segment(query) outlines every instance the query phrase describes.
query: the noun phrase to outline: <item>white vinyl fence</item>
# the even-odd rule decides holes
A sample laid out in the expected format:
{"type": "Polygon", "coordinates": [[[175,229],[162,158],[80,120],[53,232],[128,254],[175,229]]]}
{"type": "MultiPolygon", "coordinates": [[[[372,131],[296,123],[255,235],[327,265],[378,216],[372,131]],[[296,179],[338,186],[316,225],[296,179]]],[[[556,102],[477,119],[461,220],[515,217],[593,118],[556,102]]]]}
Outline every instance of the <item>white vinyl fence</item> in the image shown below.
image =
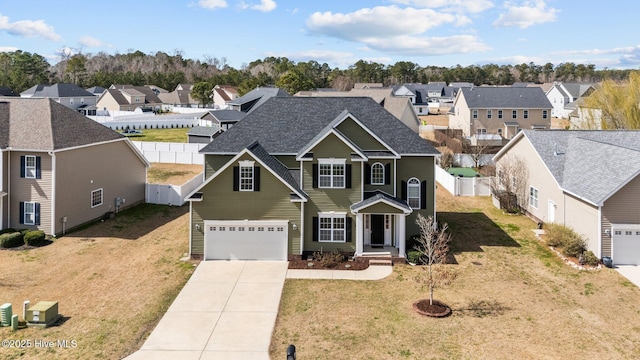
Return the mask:
{"type": "Polygon", "coordinates": [[[148,203],[175,206],[182,206],[185,202],[185,197],[203,183],[203,174],[202,172],[181,186],[174,185],[152,184],[147,184],[146,191],[146,202],[148,203]]]}
{"type": "Polygon", "coordinates": [[[156,142],[151,142],[131,141],[142,153],[149,162],[188,164],[204,164],[204,155],[199,153],[200,148],[201,149],[208,144],[201,143],[178,143],[156,142]]]}
{"type": "Polygon", "coordinates": [[[436,166],[436,181],[448,191],[455,196],[487,196],[491,195],[490,184],[490,178],[486,177],[473,177],[467,178],[454,176],[450,174],[445,170],[438,166],[436,166]]]}

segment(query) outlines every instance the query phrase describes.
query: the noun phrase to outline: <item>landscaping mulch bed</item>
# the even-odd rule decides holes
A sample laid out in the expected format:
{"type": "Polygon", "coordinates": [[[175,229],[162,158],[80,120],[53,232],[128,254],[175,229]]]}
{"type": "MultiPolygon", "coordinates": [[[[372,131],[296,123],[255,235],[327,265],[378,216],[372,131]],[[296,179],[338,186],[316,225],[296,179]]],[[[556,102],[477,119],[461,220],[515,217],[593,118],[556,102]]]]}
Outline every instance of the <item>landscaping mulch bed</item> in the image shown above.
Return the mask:
{"type": "Polygon", "coordinates": [[[422,315],[433,317],[445,317],[451,314],[451,308],[447,305],[439,301],[434,299],[432,304],[429,299],[422,299],[413,303],[413,307],[416,311],[422,315]]]}
{"type": "Polygon", "coordinates": [[[363,270],[369,267],[369,263],[368,260],[362,259],[356,259],[352,261],[345,261],[337,263],[331,264],[326,264],[322,262],[318,261],[308,260],[300,258],[295,258],[293,259],[289,259],[288,269],[294,269],[335,270],[363,270]]]}

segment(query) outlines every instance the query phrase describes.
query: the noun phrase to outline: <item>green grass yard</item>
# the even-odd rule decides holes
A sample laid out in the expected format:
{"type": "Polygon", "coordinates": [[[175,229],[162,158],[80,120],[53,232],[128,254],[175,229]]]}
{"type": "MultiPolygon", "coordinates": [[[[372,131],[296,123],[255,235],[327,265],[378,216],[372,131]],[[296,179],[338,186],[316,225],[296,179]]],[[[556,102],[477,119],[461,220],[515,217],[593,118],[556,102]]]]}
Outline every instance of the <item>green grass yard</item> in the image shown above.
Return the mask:
{"type": "Polygon", "coordinates": [[[187,132],[191,129],[189,128],[176,128],[172,129],[145,129],[141,130],[143,135],[128,136],[133,141],[161,142],[173,142],[184,143],[188,142],[187,132]]]}

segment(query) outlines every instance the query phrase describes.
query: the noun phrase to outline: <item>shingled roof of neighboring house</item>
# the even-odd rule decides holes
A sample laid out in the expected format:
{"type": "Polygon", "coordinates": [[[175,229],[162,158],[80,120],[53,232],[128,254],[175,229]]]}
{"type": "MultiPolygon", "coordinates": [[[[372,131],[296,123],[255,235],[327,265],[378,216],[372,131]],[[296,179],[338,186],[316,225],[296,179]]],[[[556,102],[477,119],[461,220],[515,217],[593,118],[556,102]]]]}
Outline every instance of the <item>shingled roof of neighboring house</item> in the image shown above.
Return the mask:
{"type": "Polygon", "coordinates": [[[11,88],[3,86],[0,86],[0,96],[4,96],[13,97],[19,96],[19,94],[16,94],[11,88]]]}
{"type": "Polygon", "coordinates": [[[24,97],[44,97],[53,98],[76,97],[87,97],[94,96],[94,94],[74,84],[64,83],[56,83],[58,84],[48,85],[42,84],[36,85],[19,94],[24,97]]]}
{"type": "Polygon", "coordinates": [[[243,112],[236,110],[232,110],[227,109],[223,110],[210,110],[202,114],[201,118],[209,114],[215,118],[221,123],[230,122],[236,122],[244,118],[247,114],[243,112]]]}
{"type": "Polygon", "coordinates": [[[561,188],[597,205],[602,203],[618,189],[637,176],[640,172],[640,131],[585,131],[573,130],[569,131],[551,130],[524,130],[513,141],[519,137],[526,136],[561,188]]]}
{"type": "Polygon", "coordinates": [[[288,92],[279,88],[271,87],[259,87],[246,94],[227,103],[227,104],[235,107],[239,107],[239,110],[247,113],[252,111],[258,107],[270,98],[277,96],[291,96],[288,92]]]}
{"type": "Polygon", "coordinates": [[[87,145],[94,143],[122,139],[124,136],[48,98],[5,98],[0,101],[0,148],[5,148],[49,151],[87,145]]]}
{"type": "Polygon", "coordinates": [[[549,109],[553,107],[542,89],[538,87],[474,87],[472,88],[461,88],[458,96],[464,96],[468,106],[470,109],[479,108],[514,108],[537,109],[549,109]]]}
{"type": "Polygon", "coordinates": [[[200,151],[204,153],[237,153],[255,141],[259,142],[270,154],[296,154],[305,147],[330,124],[345,112],[351,114],[370,131],[400,154],[436,155],[440,153],[430,143],[421,138],[413,131],[369,97],[273,97],[250,113],[246,117],[200,151]]]}
{"type": "Polygon", "coordinates": [[[162,102],[153,89],[146,86],[138,86],[122,84],[114,84],[108,89],[116,89],[123,92],[133,94],[134,91],[145,95],[145,103],[150,103],[161,104],[162,102]]]}

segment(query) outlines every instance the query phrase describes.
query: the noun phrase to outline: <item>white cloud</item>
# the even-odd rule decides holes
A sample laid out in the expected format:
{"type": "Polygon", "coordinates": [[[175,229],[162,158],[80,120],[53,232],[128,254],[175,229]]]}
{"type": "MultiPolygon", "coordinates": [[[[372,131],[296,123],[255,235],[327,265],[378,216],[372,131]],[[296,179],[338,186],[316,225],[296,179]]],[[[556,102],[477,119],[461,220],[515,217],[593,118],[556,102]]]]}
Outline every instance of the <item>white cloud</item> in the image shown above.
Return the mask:
{"type": "Polygon", "coordinates": [[[499,15],[498,19],[494,21],[493,25],[497,27],[518,27],[523,29],[534,25],[539,24],[556,21],[559,10],[552,8],[547,8],[544,0],[532,0],[530,1],[525,1],[519,6],[511,2],[505,2],[504,5],[506,12],[499,15]]]}
{"type": "Polygon", "coordinates": [[[351,41],[361,41],[366,38],[383,37],[391,37],[410,34],[421,34],[428,30],[448,23],[459,24],[467,21],[463,15],[455,15],[438,13],[430,9],[400,8],[396,6],[364,8],[352,13],[347,14],[327,12],[317,12],[311,15],[306,24],[308,29],[312,32],[351,41]]]}
{"type": "Polygon", "coordinates": [[[211,9],[222,8],[226,8],[228,5],[226,1],[227,0],[199,0],[198,5],[202,7],[202,8],[211,9]]]}
{"type": "Polygon", "coordinates": [[[480,13],[495,6],[492,1],[488,0],[391,0],[392,2],[400,4],[413,6],[423,8],[440,9],[449,12],[472,13],[480,13]]]}
{"type": "Polygon", "coordinates": [[[273,0],[261,0],[259,5],[254,5],[250,7],[251,9],[260,11],[265,12],[269,12],[275,9],[277,6],[276,2],[273,0]]]}
{"type": "Polygon", "coordinates": [[[367,39],[366,44],[373,49],[390,53],[415,56],[422,56],[452,54],[456,54],[474,52],[480,52],[490,50],[490,47],[485,44],[476,37],[469,35],[455,35],[457,36],[441,37],[399,36],[392,38],[381,39],[377,38],[367,39]]]}
{"type": "Polygon", "coordinates": [[[20,49],[16,47],[6,46],[0,46],[0,52],[13,52],[18,50],[20,49]]]}
{"type": "Polygon", "coordinates": [[[104,46],[104,43],[100,40],[96,38],[89,36],[82,36],[79,40],[80,45],[88,47],[100,47],[104,46]]]}
{"type": "Polygon", "coordinates": [[[9,22],[9,18],[0,14],[0,31],[5,31],[11,35],[27,37],[42,37],[50,40],[57,41],[61,39],[60,35],[56,34],[53,27],[45,23],[44,20],[22,20],[11,23],[9,22]]]}

